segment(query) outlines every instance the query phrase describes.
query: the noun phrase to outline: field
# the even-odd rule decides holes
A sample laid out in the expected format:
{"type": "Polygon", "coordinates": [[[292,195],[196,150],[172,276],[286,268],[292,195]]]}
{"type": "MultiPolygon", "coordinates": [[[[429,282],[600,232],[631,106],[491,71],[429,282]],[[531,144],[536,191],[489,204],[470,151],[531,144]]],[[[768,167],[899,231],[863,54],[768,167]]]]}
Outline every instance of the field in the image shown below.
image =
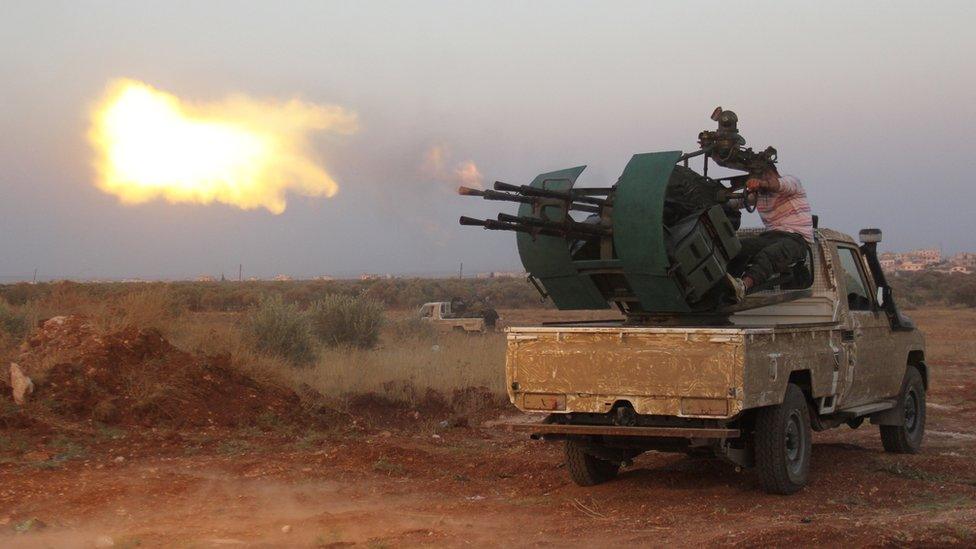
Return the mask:
{"type": "MultiPolygon", "coordinates": [[[[242,546],[561,545],[974,545],[976,530],[976,310],[928,308],[911,312],[927,335],[932,376],[927,440],[921,455],[899,456],[883,453],[876,427],[841,428],[816,435],[811,486],[790,497],[764,495],[754,475],[717,460],[658,453],[644,454],[615,481],[590,489],[570,483],[558,447],[491,428],[491,421],[514,415],[503,394],[504,336],[435,335],[410,324],[410,309],[387,310],[387,322],[374,349],[318,347],[313,361],[300,366],[254,351],[243,334],[244,312],[174,310],[167,296],[146,292],[102,302],[70,295],[44,296],[16,306],[36,320],[54,313],[79,315],[24,335],[25,344],[7,336],[0,359],[22,362],[37,378],[36,391],[22,410],[9,401],[9,387],[0,386],[0,546],[242,546]]],[[[558,316],[553,310],[501,310],[502,318],[514,324],[558,316]]]]}

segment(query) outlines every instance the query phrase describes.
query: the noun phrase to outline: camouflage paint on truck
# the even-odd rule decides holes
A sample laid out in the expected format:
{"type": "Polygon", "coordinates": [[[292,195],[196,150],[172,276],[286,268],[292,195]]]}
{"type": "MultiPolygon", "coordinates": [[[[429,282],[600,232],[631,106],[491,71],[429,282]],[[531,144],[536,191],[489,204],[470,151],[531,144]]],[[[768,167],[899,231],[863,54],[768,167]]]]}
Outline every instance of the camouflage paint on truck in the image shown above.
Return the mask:
{"type": "MultiPolygon", "coordinates": [[[[819,413],[830,413],[897,397],[909,362],[921,362],[924,343],[920,331],[893,331],[880,307],[852,311],[847,304],[848,281],[840,269],[842,252],[861,260],[852,238],[833,231],[820,229],[814,256],[814,286],[809,297],[765,310],[755,309],[735,316],[731,327],[634,327],[618,325],[509,328],[506,372],[510,401],[522,411],[552,413],[607,413],[619,402],[628,402],[637,414],[692,418],[733,419],[744,410],[780,404],[790,381],[807,386],[819,413]]],[[[862,283],[871,297],[877,292],[863,264],[862,283]]]]}

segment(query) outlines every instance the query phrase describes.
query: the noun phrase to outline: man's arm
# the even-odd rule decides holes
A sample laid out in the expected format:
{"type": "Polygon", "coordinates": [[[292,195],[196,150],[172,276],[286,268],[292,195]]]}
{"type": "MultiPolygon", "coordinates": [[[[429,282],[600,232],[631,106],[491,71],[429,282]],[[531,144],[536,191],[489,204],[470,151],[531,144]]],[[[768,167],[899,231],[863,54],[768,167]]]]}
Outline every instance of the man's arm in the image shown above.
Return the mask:
{"type": "Polygon", "coordinates": [[[782,194],[788,196],[797,193],[797,186],[787,178],[782,178],[776,173],[771,171],[765,174],[761,177],[750,178],[746,184],[747,190],[752,191],[764,190],[769,192],[782,194]]]}
{"type": "Polygon", "coordinates": [[[756,203],[758,197],[754,194],[748,194],[745,199],[741,198],[737,198],[728,200],[728,204],[731,208],[740,210],[746,208],[748,199],[748,206],[754,206],[756,203]]]}

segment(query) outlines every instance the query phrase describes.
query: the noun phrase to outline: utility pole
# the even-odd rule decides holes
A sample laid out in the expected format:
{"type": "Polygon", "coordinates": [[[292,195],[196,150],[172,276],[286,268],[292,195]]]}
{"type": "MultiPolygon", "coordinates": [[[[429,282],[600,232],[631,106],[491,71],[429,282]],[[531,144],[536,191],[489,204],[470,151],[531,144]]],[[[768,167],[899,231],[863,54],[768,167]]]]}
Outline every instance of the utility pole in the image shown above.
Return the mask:
{"type": "Polygon", "coordinates": [[[32,284],[36,284],[37,276],[37,268],[35,268],[33,272],[32,284]]]}
{"type": "Polygon", "coordinates": [[[458,277],[460,279],[464,278],[463,277],[463,262],[461,262],[459,266],[458,277]]]}
{"type": "Polygon", "coordinates": [[[242,264],[239,264],[239,279],[238,277],[239,282],[242,282],[243,280],[243,273],[242,264]]]}

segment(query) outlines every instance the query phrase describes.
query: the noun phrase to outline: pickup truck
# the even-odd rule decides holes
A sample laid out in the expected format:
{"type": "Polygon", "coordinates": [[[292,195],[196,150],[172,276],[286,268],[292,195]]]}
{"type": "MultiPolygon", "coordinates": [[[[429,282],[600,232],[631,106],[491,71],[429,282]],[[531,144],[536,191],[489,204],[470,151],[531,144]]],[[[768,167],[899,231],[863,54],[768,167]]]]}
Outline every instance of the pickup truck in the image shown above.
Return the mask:
{"type": "Polygon", "coordinates": [[[755,467],[762,487],[769,493],[792,494],[808,482],[811,451],[811,432],[846,425],[856,430],[866,419],[878,426],[885,451],[912,454],[920,450],[925,428],[925,396],[929,381],[922,334],[897,310],[877,259],[878,229],[862,230],[862,247],[846,234],[818,228],[810,256],[811,285],[801,298],[728,314],[724,322],[651,325],[619,321],[566,323],[507,329],[506,378],[510,400],[520,411],[541,416],[541,421],[509,423],[508,428],[529,433],[536,439],[564,441],[566,465],[573,482],[586,486],[608,481],[643,451],[710,452],[743,467],[755,467]]]}
{"type": "Polygon", "coordinates": [[[447,332],[481,333],[486,331],[486,323],[483,317],[468,317],[456,316],[452,311],[451,302],[430,302],[424,304],[419,311],[419,316],[422,321],[430,322],[435,329],[440,331],[447,332]]]}

